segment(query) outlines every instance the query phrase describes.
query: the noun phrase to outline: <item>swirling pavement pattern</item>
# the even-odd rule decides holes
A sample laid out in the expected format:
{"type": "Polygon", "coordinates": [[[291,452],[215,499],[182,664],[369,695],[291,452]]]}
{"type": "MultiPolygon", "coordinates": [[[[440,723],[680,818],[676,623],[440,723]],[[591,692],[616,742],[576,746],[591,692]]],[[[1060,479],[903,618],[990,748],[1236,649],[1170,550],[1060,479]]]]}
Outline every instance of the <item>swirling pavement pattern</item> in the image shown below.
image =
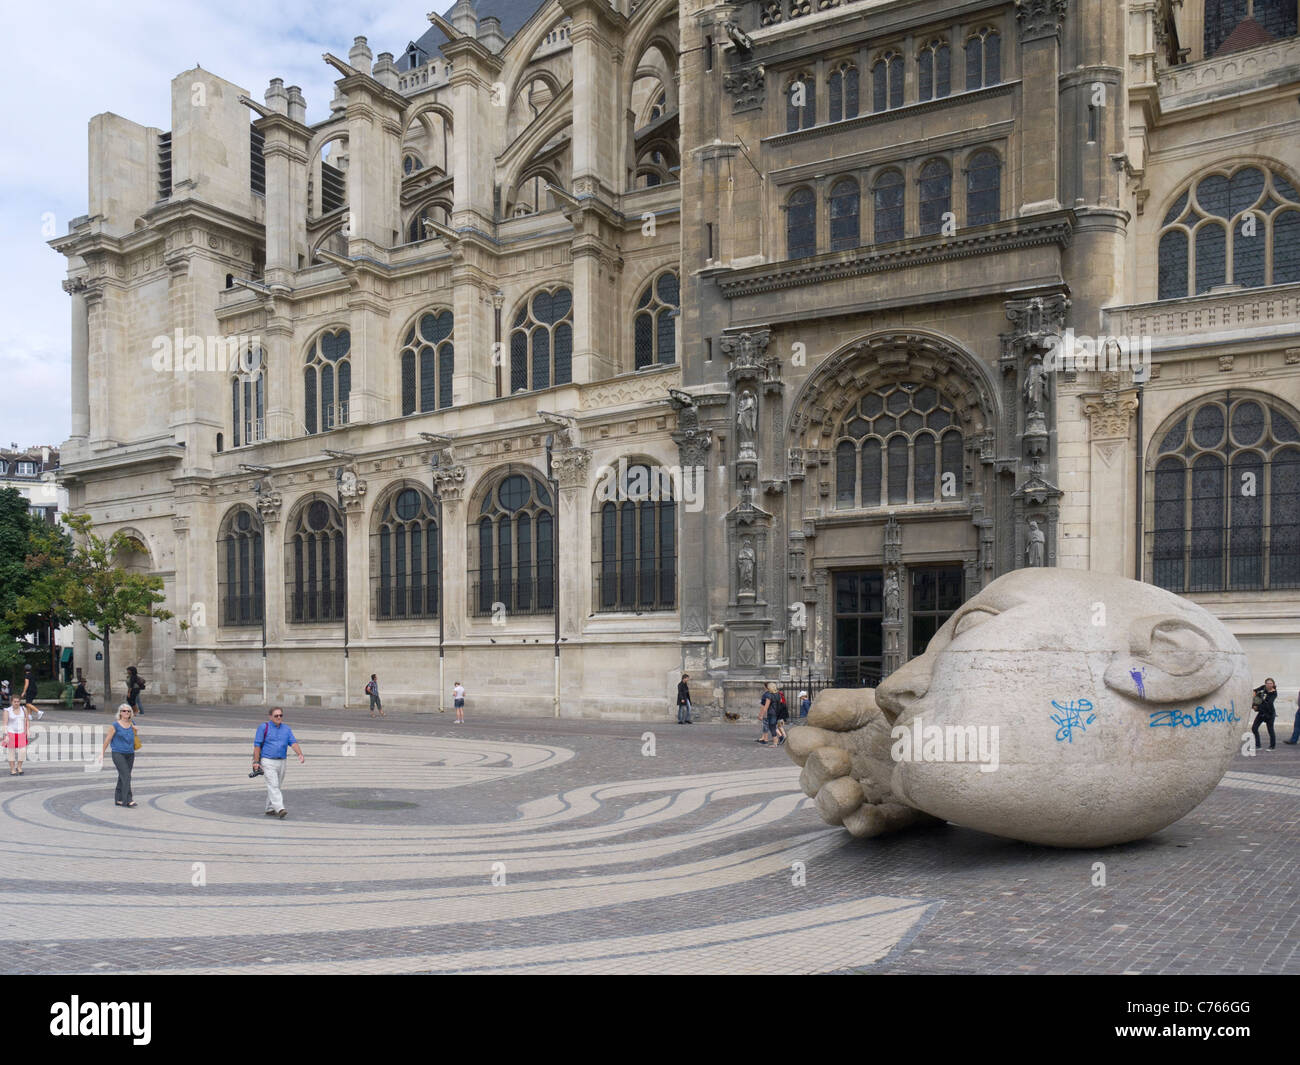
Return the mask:
{"type": "Polygon", "coordinates": [[[428,824],[390,823],[365,809],[385,797],[446,800],[456,790],[560,767],[575,751],[554,744],[359,732],[353,753],[345,753],[339,730],[296,729],[310,757],[303,767],[290,755],[286,795],[289,820],[263,818],[261,782],[246,780],[249,728],[149,723],[146,753],[137,763],[138,809],[123,812],[112,804],[112,769],[90,774],[77,764],[32,765],[33,788],[4,795],[0,810],[7,824],[0,850],[9,880],[0,881],[0,906],[22,908],[24,918],[0,926],[6,949],[22,943],[23,971],[125,971],[121,960],[151,941],[180,940],[172,965],[148,967],[165,972],[825,972],[870,965],[894,950],[937,902],[881,895],[727,921],[688,905],[667,924],[601,922],[600,934],[508,946],[422,951],[407,945],[360,954],[323,945],[340,932],[387,934],[413,925],[437,943],[439,929],[470,924],[543,927],[558,918],[728,889],[744,896],[757,881],[791,877],[791,868],[843,846],[844,833],[822,827],[808,832],[809,818],[767,831],[809,804],[797,787],[798,770],[782,756],[763,768],[670,776],[576,787],[520,803],[512,816],[458,824],[483,806],[471,795],[428,824]],[[254,927],[321,939],[314,957],[288,962],[276,952],[247,957],[254,927]],[[296,816],[295,798],[321,795],[362,811],[347,820],[296,816]],[[110,905],[112,933],[123,947],[88,965],[76,947],[104,941],[110,905]]]}

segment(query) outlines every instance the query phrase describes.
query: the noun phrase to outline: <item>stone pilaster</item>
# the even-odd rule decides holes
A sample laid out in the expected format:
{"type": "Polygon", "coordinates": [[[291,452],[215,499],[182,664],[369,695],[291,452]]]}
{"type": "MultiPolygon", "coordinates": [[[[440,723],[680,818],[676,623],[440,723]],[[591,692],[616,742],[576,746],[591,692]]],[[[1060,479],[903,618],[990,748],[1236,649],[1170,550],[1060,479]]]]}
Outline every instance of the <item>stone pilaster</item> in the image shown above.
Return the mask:
{"type": "Polygon", "coordinates": [[[1060,28],[1067,0],[1017,0],[1016,11],[1020,34],[1020,56],[1023,100],[1028,101],[1052,101],[1052,106],[1026,106],[1022,112],[1022,127],[1019,132],[1021,199],[1018,214],[1025,215],[1059,209],[1058,175],[1059,127],[1057,101],[1060,66],[1060,28]]]}
{"type": "Polygon", "coordinates": [[[1137,390],[1084,395],[1080,397],[1082,410],[1088,420],[1089,444],[1087,480],[1089,501],[1089,569],[1123,575],[1132,572],[1130,561],[1132,553],[1130,533],[1133,527],[1136,490],[1132,447],[1130,443],[1132,416],[1138,406],[1137,390]]]}

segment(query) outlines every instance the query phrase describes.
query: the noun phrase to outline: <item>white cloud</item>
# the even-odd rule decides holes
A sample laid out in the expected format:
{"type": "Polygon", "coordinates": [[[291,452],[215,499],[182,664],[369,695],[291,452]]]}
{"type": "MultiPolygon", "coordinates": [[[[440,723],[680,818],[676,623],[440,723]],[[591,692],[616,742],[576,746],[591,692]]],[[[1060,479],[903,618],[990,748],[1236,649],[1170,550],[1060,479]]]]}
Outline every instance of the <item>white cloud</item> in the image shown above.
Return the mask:
{"type": "Polygon", "coordinates": [[[0,261],[0,384],[5,398],[4,443],[62,443],[69,428],[69,306],[59,284],[66,276],[66,260],[46,246],[41,226],[52,214],[56,236],[67,233],[69,220],[87,211],[87,123],[95,114],[110,111],[144,125],[169,129],[170,79],[196,64],[244,88],[259,101],[273,76],[304,88],[310,122],[326,117],[336,75],[319,57],[326,50],[345,58],[355,36],[365,35],[373,52],[399,52],[428,28],[428,3],[232,0],[219,4],[159,0],[128,0],[120,5],[74,0],[56,5],[11,5],[6,13],[8,85],[33,87],[23,106],[12,95],[6,110],[6,151],[0,154],[0,246],[7,252],[0,261]]]}

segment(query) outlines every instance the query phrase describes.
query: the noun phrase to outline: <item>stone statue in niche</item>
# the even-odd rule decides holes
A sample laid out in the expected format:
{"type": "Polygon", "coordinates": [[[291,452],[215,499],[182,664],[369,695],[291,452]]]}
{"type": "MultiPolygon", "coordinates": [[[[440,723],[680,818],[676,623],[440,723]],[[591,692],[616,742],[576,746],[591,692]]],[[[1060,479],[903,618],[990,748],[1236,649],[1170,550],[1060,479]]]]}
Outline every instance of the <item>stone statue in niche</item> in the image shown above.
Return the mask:
{"type": "Polygon", "coordinates": [[[884,582],[884,621],[889,622],[897,622],[900,618],[900,585],[896,570],[890,570],[884,582]]]}
{"type": "Polygon", "coordinates": [[[1028,567],[1045,567],[1045,551],[1046,537],[1036,520],[1030,520],[1029,525],[1026,553],[1028,567]]]}
{"type": "Polygon", "coordinates": [[[938,820],[1022,841],[1061,847],[1099,847],[1141,839],[1184,817],[1213,791],[1235,758],[1250,708],[1251,683],[1246,655],[1227,627],[1201,606],[1155,586],[1104,573],[1043,568],[1015,570],[993,582],[965,604],[932,638],[925,653],[895,672],[878,688],[829,690],[819,695],[803,727],[791,731],[787,748],[803,770],[800,782],[824,820],[860,837],[871,837],[938,820]],[[1094,624],[1096,603],[1106,604],[1107,625],[1094,624]]]}
{"type": "Polygon", "coordinates": [[[1044,368],[1041,356],[1035,356],[1031,362],[1026,372],[1024,388],[1024,396],[1027,416],[1044,415],[1049,383],[1047,374],[1044,368]]]}
{"type": "Polygon", "coordinates": [[[742,457],[754,454],[757,429],[757,405],[754,393],[745,390],[739,397],[737,403],[737,422],[740,453],[742,457]]]}
{"type": "Polygon", "coordinates": [[[739,588],[740,593],[754,594],[755,589],[756,556],[752,539],[746,538],[743,542],[737,557],[739,588]]]}

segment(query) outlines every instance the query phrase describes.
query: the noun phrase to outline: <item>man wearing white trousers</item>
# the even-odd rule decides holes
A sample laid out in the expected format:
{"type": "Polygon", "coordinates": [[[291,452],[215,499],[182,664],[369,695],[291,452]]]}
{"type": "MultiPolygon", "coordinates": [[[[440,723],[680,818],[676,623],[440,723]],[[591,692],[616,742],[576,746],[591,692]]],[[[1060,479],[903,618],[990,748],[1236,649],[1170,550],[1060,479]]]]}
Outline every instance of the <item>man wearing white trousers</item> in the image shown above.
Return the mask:
{"type": "Polygon", "coordinates": [[[306,760],[290,727],[283,723],[283,707],[272,707],[268,721],[257,728],[253,752],[253,767],[255,771],[260,768],[265,778],[267,793],[266,815],[284,819],[287,815],[283,800],[282,790],[287,764],[287,753],[290,746],[298,756],[301,765],[306,760]]]}

